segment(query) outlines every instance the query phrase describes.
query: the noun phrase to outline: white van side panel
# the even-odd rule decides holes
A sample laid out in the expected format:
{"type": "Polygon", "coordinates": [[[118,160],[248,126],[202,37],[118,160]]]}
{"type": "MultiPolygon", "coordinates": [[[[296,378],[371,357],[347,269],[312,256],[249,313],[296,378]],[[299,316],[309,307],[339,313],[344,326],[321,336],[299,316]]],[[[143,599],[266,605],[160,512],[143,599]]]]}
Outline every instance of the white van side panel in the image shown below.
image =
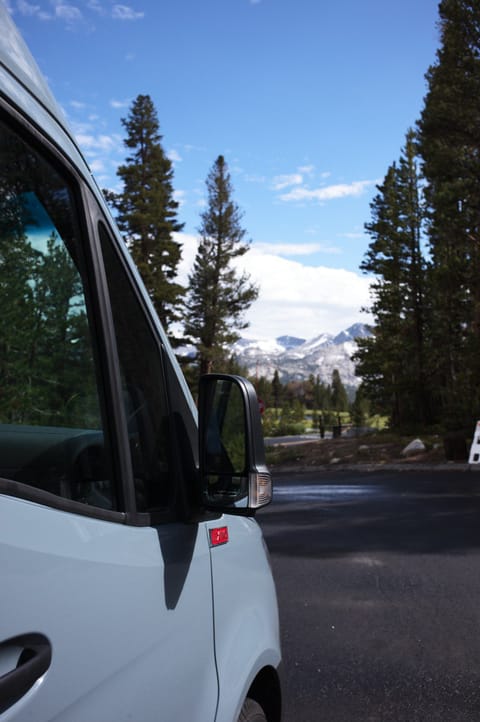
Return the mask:
{"type": "Polygon", "coordinates": [[[132,527],[71,514],[6,496],[0,496],[0,567],[2,571],[0,601],[0,640],[4,641],[18,635],[35,632],[46,636],[52,646],[52,661],[49,669],[27,694],[2,715],[3,722],[44,722],[52,720],[75,722],[152,722],[175,720],[202,722],[215,719],[218,687],[214,660],[210,557],[204,526],[173,524],[158,529],[132,527]]]}
{"type": "Polygon", "coordinates": [[[219,705],[216,722],[231,722],[237,719],[240,712],[239,701],[244,699],[255,677],[262,668],[270,666],[276,669],[280,663],[280,642],[278,612],[275,590],[267,553],[260,528],[253,518],[225,515],[209,527],[227,526],[229,539],[227,543],[212,549],[212,568],[214,593],[215,647],[220,690],[219,705]]]}

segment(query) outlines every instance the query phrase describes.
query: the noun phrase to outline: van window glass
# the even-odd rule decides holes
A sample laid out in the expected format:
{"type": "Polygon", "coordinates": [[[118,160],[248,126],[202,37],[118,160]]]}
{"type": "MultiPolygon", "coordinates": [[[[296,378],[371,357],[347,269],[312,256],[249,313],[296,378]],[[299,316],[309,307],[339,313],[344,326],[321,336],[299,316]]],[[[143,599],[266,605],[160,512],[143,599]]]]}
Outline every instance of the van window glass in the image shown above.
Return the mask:
{"type": "Polygon", "coordinates": [[[170,477],[168,412],[161,351],[153,335],[145,313],[134,291],[132,284],[104,226],[100,224],[99,229],[110,296],[120,365],[123,396],[127,419],[138,511],[164,509],[171,505],[173,488],[170,477]]]}
{"type": "Polygon", "coordinates": [[[66,182],[41,154],[28,145],[1,121],[0,124],[0,477],[28,484],[66,498],[109,509],[114,507],[112,483],[107,465],[85,292],[82,250],[71,193],[66,182]]]}

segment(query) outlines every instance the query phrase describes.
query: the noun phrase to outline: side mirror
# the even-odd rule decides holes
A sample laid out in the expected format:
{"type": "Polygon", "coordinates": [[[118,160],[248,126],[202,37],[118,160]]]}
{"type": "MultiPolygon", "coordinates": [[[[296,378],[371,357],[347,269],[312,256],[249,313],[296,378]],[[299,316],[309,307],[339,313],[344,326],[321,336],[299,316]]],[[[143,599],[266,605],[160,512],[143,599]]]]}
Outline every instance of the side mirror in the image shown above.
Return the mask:
{"type": "Polygon", "coordinates": [[[204,502],[208,508],[222,508],[226,511],[241,510],[253,510],[269,503],[272,497],[272,487],[271,476],[266,465],[262,430],[258,400],[252,384],[242,377],[222,374],[211,374],[201,377],[199,389],[199,433],[200,471],[204,502]]]}

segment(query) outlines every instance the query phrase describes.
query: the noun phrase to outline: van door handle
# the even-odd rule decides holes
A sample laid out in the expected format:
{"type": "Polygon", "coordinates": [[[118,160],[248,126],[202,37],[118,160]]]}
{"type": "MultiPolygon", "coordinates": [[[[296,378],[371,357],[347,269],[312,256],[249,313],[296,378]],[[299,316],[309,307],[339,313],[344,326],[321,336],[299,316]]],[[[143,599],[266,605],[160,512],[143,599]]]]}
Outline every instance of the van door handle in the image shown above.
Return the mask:
{"type": "Polygon", "coordinates": [[[11,638],[0,643],[0,715],[23,697],[41,676],[46,672],[50,665],[52,656],[52,648],[50,642],[44,635],[37,633],[28,633],[11,638]]]}

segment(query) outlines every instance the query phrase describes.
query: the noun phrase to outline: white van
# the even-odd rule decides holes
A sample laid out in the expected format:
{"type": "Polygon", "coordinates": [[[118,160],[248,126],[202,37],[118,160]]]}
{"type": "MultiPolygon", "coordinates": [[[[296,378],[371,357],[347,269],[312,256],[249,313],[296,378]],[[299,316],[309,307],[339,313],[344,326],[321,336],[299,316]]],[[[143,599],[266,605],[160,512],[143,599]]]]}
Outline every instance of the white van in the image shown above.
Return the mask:
{"type": "Polygon", "coordinates": [[[280,721],[279,667],[281,662],[276,596],[267,555],[253,512],[271,499],[271,479],[265,464],[258,404],[252,385],[238,377],[209,375],[201,380],[198,414],[164,333],[102,197],[66,123],[5,8],[0,4],[0,722],[193,722],[280,721]]]}

